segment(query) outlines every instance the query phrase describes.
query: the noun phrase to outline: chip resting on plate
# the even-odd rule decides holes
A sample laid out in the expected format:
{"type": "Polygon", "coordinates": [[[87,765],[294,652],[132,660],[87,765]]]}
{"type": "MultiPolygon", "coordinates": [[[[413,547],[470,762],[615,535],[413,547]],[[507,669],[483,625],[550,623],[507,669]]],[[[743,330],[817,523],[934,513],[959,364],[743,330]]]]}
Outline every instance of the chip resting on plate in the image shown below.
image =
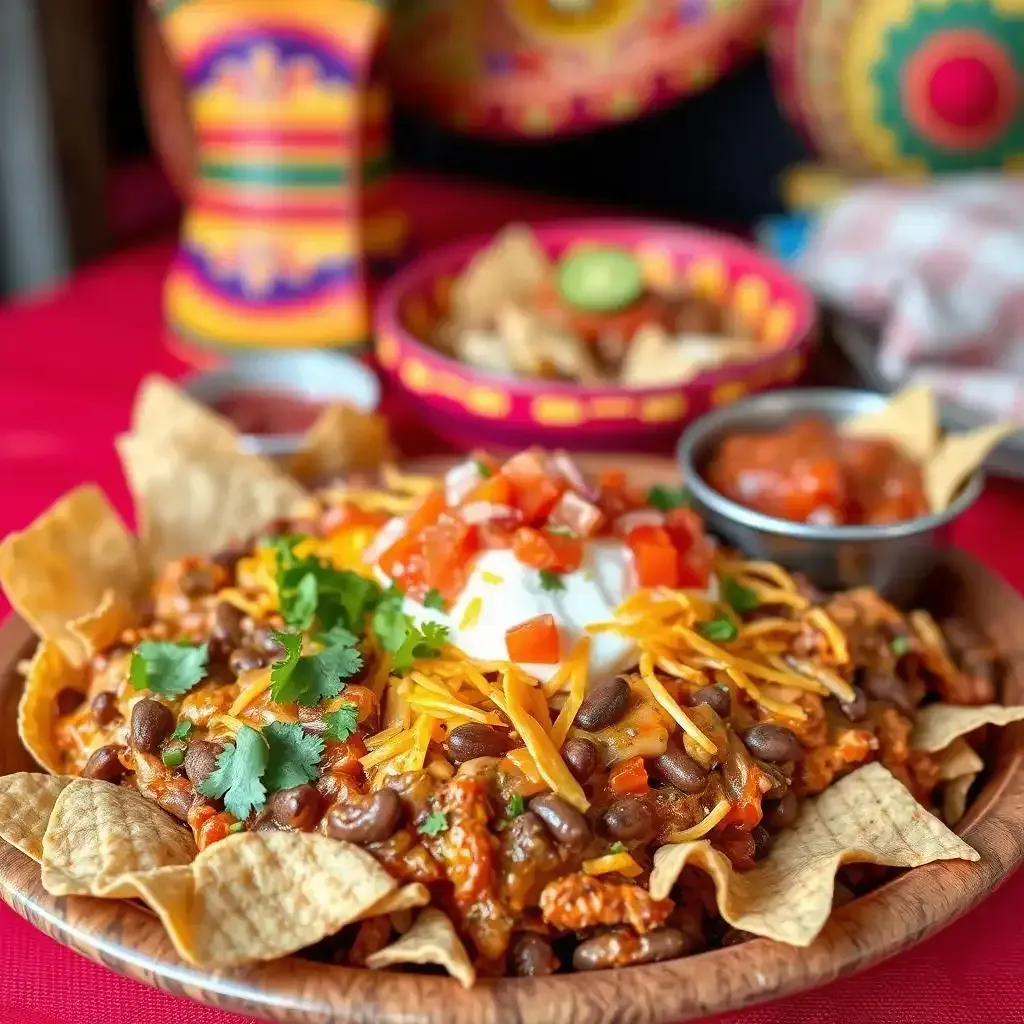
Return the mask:
{"type": "Polygon", "coordinates": [[[24,746],[38,763],[52,773],[59,774],[63,767],[63,759],[55,741],[55,725],[57,714],[57,695],[64,688],[83,690],[85,686],[85,669],[70,662],[57,642],[44,639],[39,644],[29,666],[18,710],[18,734],[24,746]]]}
{"type": "Polygon", "coordinates": [[[941,859],[978,860],[978,854],[917,803],[907,789],[879,764],[869,764],[844,778],[817,797],[804,803],[797,825],[779,835],[768,857],[748,872],[734,872],[729,859],[704,840],[663,847],[656,851],[650,882],[651,895],[658,900],[668,896],[685,865],[701,867],[713,878],[720,914],[736,928],[797,946],[808,946],[823,927],[831,910],[836,871],[844,863],[870,863],[911,868],[941,859]]]}
{"type": "Polygon", "coordinates": [[[131,436],[146,438],[154,448],[174,448],[195,453],[197,457],[204,458],[214,453],[227,454],[237,450],[239,439],[237,431],[229,421],[195,399],[165,378],[153,375],[145,379],[137,394],[132,413],[131,436]]]}
{"type": "Polygon", "coordinates": [[[939,753],[937,757],[940,778],[944,783],[941,808],[943,820],[952,828],[966,813],[968,793],[975,779],[985,766],[979,754],[963,738],[957,738],[944,750],[939,753]]]}
{"type": "Polygon", "coordinates": [[[443,967],[465,987],[471,987],[475,983],[476,973],[463,944],[449,918],[439,910],[428,908],[420,913],[411,929],[390,945],[367,956],[367,966],[376,969],[403,964],[435,964],[443,967]]]}
{"type": "Polygon", "coordinates": [[[844,421],[841,428],[843,433],[852,437],[878,437],[888,439],[899,445],[907,455],[920,462],[927,462],[935,452],[939,436],[938,407],[933,390],[924,385],[912,385],[893,395],[881,409],[865,413],[844,421]]]}
{"type": "Polygon", "coordinates": [[[932,704],[918,709],[911,738],[911,746],[916,749],[934,753],[945,749],[957,738],[963,736],[984,725],[1002,726],[1024,720],[1024,706],[983,705],[979,706],[960,706],[945,704],[932,704]]]}
{"type": "Polygon", "coordinates": [[[54,806],[60,794],[74,779],[70,776],[55,776],[23,772],[0,777],[0,840],[10,844],[37,862],[41,862],[43,854],[43,837],[54,806]]]}
{"type": "Polygon", "coordinates": [[[289,470],[296,479],[308,482],[365,470],[375,469],[394,456],[387,419],[374,413],[368,413],[345,404],[332,404],[323,410],[304,436],[300,449],[289,461],[289,470]]]}

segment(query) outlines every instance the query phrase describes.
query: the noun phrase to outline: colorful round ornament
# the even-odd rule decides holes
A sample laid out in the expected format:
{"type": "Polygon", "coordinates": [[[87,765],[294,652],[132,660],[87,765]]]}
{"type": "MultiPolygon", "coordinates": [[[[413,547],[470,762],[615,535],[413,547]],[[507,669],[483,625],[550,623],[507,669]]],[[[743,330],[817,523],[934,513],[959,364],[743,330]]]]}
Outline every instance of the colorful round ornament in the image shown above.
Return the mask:
{"type": "Polygon", "coordinates": [[[774,73],[783,103],[815,148],[835,167],[853,173],[913,174],[1011,168],[1024,164],[1024,0],[784,0],[775,12],[771,40],[774,73]]]}
{"type": "Polygon", "coordinates": [[[473,134],[502,137],[543,137],[588,129],[637,116],[709,85],[756,48],[766,19],[769,0],[411,0],[396,6],[388,56],[389,80],[398,98],[451,128],[473,134]]]}

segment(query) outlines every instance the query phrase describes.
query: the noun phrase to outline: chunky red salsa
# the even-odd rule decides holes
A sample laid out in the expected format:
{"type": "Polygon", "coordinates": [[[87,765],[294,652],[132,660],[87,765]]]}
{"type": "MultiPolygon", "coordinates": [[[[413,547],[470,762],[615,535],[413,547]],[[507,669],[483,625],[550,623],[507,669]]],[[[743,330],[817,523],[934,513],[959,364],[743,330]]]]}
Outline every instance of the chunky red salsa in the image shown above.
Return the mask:
{"type": "Polygon", "coordinates": [[[707,472],[708,482],[721,493],[740,504],[769,515],[793,521],[824,525],[876,524],[912,519],[928,512],[921,467],[889,440],[878,438],[850,438],[842,436],[831,422],[815,417],[799,418],[777,432],[734,434],[721,444],[707,472]]]}
{"type": "Polygon", "coordinates": [[[216,411],[234,423],[241,433],[253,435],[268,435],[302,433],[310,428],[323,408],[322,404],[309,401],[305,398],[278,391],[249,390],[226,395],[215,403],[216,411]]]}

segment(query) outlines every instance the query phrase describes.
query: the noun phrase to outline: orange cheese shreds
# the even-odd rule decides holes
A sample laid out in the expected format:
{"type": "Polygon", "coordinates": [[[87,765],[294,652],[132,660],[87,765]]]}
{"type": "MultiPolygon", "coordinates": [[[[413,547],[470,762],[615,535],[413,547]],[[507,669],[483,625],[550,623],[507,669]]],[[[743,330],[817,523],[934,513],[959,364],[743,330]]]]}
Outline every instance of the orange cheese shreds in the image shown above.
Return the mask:
{"type": "Polygon", "coordinates": [[[525,747],[510,750],[505,756],[525,778],[532,784],[543,785],[543,781],[532,756],[525,747]]]}
{"type": "Polygon", "coordinates": [[[703,733],[655,675],[651,655],[643,652],[640,657],[640,675],[643,682],[657,703],[676,723],[686,734],[711,755],[717,756],[717,748],[712,740],[703,733]]]}
{"type": "Polygon", "coordinates": [[[729,812],[731,806],[727,800],[721,799],[708,813],[702,821],[687,829],[671,833],[668,838],[669,843],[674,844],[693,841],[699,839],[708,833],[724,819],[729,812]]]}
{"type": "Polygon", "coordinates": [[[229,709],[228,715],[234,717],[240,715],[247,707],[270,687],[271,681],[271,669],[267,667],[258,669],[245,673],[243,677],[245,681],[239,694],[229,709]]]}
{"type": "Polygon", "coordinates": [[[412,729],[403,729],[385,743],[379,745],[367,754],[360,758],[360,762],[364,769],[370,769],[389,761],[390,759],[411,749],[415,741],[415,737],[412,729]]]}
{"type": "Polygon", "coordinates": [[[589,637],[583,637],[573,650],[567,662],[571,681],[568,695],[550,732],[551,740],[555,747],[560,750],[566,739],[575,716],[582,704],[586,693],[588,676],[590,643],[589,637]]]}
{"type": "Polygon", "coordinates": [[[777,588],[793,592],[797,591],[796,583],[790,574],[785,571],[781,566],[770,562],[756,561],[743,561],[739,562],[723,561],[718,564],[719,571],[724,575],[732,576],[743,585],[748,585],[752,582],[749,577],[759,577],[771,581],[777,588]]]}
{"type": "Polygon", "coordinates": [[[593,876],[615,872],[631,879],[643,873],[643,869],[628,852],[621,852],[583,861],[582,868],[584,873],[593,876]]]}
{"type": "Polygon", "coordinates": [[[582,812],[589,808],[589,802],[581,786],[572,775],[546,731],[527,710],[529,699],[528,686],[524,683],[521,673],[511,664],[503,675],[503,690],[509,718],[531,755],[542,778],[551,790],[582,812]]]}
{"type": "Polygon", "coordinates": [[[806,620],[817,628],[825,636],[833,650],[837,663],[845,665],[849,663],[850,659],[849,651],[845,636],[843,633],[822,608],[815,608],[807,613],[806,620]]]}

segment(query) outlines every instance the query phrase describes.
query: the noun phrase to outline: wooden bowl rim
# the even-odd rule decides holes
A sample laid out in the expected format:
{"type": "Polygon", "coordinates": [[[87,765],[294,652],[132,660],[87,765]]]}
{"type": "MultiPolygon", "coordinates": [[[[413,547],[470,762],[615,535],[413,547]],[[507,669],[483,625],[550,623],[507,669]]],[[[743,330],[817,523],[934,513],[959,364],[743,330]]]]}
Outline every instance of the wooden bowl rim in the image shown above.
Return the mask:
{"type": "MultiPolygon", "coordinates": [[[[232,971],[205,971],[180,961],[158,920],[140,906],[123,902],[48,895],[41,887],[38,866],[13,848],[0,843],[0,897],[34,926],[69,947],[114,970],[179,996],[186,996],[226,1010],[284,1021],[423,1022],[573,1022],[679,1022],[796,992],[860,970],[915,943],[953,921],[991,893],[1024,858],[1024,723],[1002,729],[988,781],[957,830],[982,855],[979,862],[946,861],[911,870],[833,913],[819,938],[806,950],[760,939],[675,961],[610,971],[532,979],[481,980],[473,990],[463,990],[451,979],[419,974],[381,974],[291,958],[232,971]]],[[[961,551],[946,550],[940,565],[984,595],[986,603],[1008,609],[1013,621],[1024,620],[1024,600],[1010,585],[961,551]]],[[[16,665],[33,650],[34,636],[21,620],[12,616],[0,629],[0,720],[11,723],[20,681],[16,665]]],[[[1009,647],[1007,688],[1012,699],[1024,704],[1024,655],[1009,647]]],[[[632,465],[667,468],[668,460],[640,456],[632,465]]]]}

